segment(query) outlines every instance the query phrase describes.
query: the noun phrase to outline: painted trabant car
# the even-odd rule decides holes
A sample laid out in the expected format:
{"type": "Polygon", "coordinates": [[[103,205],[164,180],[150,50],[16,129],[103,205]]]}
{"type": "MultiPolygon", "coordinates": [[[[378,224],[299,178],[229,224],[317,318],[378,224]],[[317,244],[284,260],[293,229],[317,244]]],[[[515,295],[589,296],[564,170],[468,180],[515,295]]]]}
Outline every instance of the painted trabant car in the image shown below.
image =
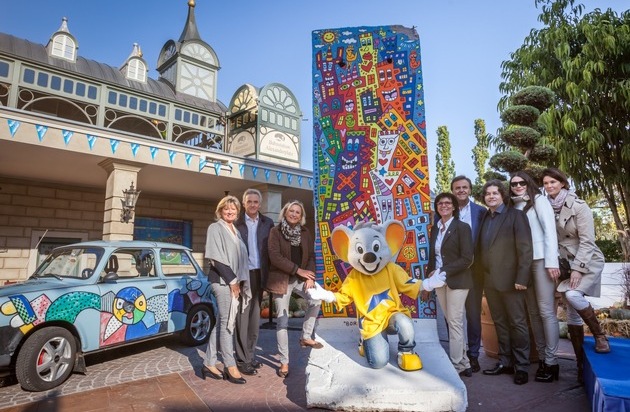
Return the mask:
{"type": "Polygon", "coordinates": [[[23,389],[34,391],[48,390],[64,382],[73,371],[85,372],[84,354],[179,332],[186,344],[199,345],[206,342],[215,323],[216,303],[206,276],[187,248],[176,244],[136,241],[90,241],[56,248],[39,266],[33,275],[25,282],[0,287],[0,367],[5,375],[14,372],[23,389]]]}

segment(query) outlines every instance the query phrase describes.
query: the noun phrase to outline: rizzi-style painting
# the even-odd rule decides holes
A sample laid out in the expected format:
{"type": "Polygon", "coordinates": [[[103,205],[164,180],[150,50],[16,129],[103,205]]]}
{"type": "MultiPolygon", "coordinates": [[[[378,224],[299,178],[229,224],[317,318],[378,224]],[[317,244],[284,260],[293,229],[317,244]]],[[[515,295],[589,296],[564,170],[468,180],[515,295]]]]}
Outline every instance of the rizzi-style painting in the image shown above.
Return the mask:
{"type": "MultiPolygon", "coordinates": [[[[336,291],[343,281],[350,268],[334,255],[330,241],[331,231],[340,224],[353,228],[358,222],[371,221],[381,223],[392,220],[403,222],[405,229],[405,241],[395,261],[415,279],[424,279],[428,257],[428,232],[430,197],[421,58],[419,37],[415,29],[394,25],[390,26],[360,27],[316,30],[312,32],[313,58],[314,189],[316,217],[317,273],[326,289],[336,291]]],[[[435,317],[435,298],[415,301],[403,295],[403,302],[415,317],[435,317]]],[[[354,307],[338,312],[333,304],[323,304],[323,316],[355,316],[354,307]]]]}

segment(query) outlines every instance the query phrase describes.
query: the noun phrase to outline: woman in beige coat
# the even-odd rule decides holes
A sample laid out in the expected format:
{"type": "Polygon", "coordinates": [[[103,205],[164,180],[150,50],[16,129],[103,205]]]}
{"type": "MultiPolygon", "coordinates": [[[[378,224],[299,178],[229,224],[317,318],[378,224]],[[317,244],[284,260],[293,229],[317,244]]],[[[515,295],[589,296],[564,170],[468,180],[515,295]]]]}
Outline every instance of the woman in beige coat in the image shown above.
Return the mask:
{"type": "Polygon", "coordinates": [[[592,307],[584,296],[599,297],[601,286],[601,276],[604,266],[604,256],[595,243],[594,224],[591,210],[584,201],[568,190],[570,186],[566,174],[555,168],[547,168],[542,172],[544,188],[555,214],[560,258],[565,258],[570,262],[571,272],[570,278],[560,283],[557,290],[563,294],[567,309],[567,322],[571,339],[578,364],[578,381],[582,382],[582,368],[583,364],[582,347],[584,335],[582,320],[588,326],[595,339],[595,352],[600,353],[610,353],[610,347],[607,339],[600,326],[592,307]]]}

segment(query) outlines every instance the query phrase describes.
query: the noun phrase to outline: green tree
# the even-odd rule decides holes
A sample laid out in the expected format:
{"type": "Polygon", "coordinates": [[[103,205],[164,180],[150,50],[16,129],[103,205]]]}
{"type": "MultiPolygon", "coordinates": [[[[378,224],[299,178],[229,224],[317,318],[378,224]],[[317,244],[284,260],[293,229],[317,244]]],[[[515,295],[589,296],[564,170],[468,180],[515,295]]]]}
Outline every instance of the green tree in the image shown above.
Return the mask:
{"type": "Polygon", "coordinates": [[[446,126],[439,126],[436,132],[438,138],[437,142],[436,165],[436,189],[437,193],[450,191],[450,183],[455,174],[455,166],[451,156],[451,145],[448,130],[446,126]]]}
{"type": "MultiPolygon", "coordinates": [[[[531,30],[521,47],[511,54],[509,60],[502,63],[502,82],[499,90],[504,94],[498,107],[506,107],[511,94],[529,85],[543,85],[550,88],[559,98],[543,117],[549,133],[549,141],[558,151],[558,165],[571,176],[580,196],[603,195],[609,206],[617,229],[624,233],[630,226],[629,214],[630,181],[630,81],[630,10],[618,14],[611,9],[594,11],[584,14],[584,6],[572,0],[535,0],[535,5],[542,10],[538,20],[544,24],[544,28],[531,30]]],[[[630,244],[625,244],[623,252],[628,253],[630,244]]]]}
{"type": "Polygon", "coordinates": [[[486,172],[486,163],[489,157],[489,149],[490,137],[488,133],[486,133],[486,127],[484,119],[476,119],[474,122],[474,132],[476,140],[476,144],[472,151],[472,156],[475,170],[477,174],[475,181],[475,186],[482,186],[486,181],[482,178],[486,172]]]}
{"type": "Polygon", "coordinates": [[[495,141],[498,151],[489,161],[490,166],[502,172],[513,173],[520,170],[524,170],[536,180],[540,181],[542,170],[546,167],[552,165],[556,159],[557,153],[556,148],[545,143],[546,126],[539,122],[541,114],[554,103],[555,95],[549,88],[537,86],[528,86],[511,96],[511,105],[505,108],[501,114],[501,118],[504,126],[500,131],[495,141]]]}

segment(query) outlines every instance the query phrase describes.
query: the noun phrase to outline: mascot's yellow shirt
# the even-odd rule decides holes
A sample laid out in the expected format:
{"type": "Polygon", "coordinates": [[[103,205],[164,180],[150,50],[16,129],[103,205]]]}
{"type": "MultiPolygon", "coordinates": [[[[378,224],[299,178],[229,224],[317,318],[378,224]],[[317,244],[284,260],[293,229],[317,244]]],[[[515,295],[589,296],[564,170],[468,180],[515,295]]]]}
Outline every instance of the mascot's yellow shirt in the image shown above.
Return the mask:
{"type": "Polygon", "coordinates": [[[357,311],[357,315],[360,332],[363,339],[368,339],[380,333],[387,327],[390,316],[400,312],[410,316],[409,310],[402,305],[399,294],[402,293],[416,300],[420,290],[422,282],[411,278],[405,270],[397,264],[390,262],[379,272],[373,275],[368,275],[353,269],[345,279],[339,291],[335,295],[337,308],[340,310],[354,301],[357,311]]]}

